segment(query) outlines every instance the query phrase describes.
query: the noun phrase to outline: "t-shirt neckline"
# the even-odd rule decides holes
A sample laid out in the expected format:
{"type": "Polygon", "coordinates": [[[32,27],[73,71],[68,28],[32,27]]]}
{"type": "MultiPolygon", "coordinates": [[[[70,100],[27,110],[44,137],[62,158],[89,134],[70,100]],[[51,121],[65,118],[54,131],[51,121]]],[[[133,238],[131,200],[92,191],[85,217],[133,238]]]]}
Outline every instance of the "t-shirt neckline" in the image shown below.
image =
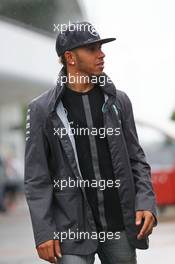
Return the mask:
{"type": "Polygon", "coordinates": [[[72,89],[67,85],[66,84],[66,88],[68,92],[74,94],[74,95],[78,95],[82,96],[83,95],[87,95],[95,91],[98,87],[97,85],[93,85],[95,86],[89,90],[85,92],[76,91],[72,89]]]}

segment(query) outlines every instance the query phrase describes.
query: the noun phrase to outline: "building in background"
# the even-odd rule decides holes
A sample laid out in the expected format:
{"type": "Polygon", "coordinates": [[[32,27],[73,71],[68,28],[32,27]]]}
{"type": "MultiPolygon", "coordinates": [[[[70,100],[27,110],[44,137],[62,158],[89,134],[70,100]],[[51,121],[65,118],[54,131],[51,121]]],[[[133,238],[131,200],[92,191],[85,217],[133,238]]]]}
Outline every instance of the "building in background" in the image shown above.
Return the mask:
{"type": "Polygon", "coordinates": [[[47,0],[43,1],[39,0],[0,0],[0,34],[1,38],[0,45],[0,130],[0,156],[4,156],[8,159],[15,159],[21,162],[21,167],[18,163],[19,174],[23,175],[23,171],[24,137],[25,109],[30,100],[44,91],[52,87],[55,83],[60,66],[58,62],[55,50],[55,38],[58,31],[54,25],[76,21],[79,21],[86,17],[81,1],[73,0],[69,1],[61,0],[47,0]]]}

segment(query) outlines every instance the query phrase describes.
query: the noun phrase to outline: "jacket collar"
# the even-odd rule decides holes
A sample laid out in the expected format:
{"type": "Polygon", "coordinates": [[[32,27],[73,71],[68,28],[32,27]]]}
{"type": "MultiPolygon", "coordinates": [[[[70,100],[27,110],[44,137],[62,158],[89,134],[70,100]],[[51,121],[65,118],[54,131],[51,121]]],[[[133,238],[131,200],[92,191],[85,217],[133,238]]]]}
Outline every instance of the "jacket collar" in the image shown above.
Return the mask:
{"type": "MultiPolygon", "coordinates": [[[[56,111],[56,108],[60,99],[66,88],[65,84],[60,82],[60,79],[65,77],[66,79],[66,70],[63,66],[59,73],[56,86],[53,88],[51,98],[50,96],[49,106],[50,112],[52,112],[56,111]]],[[[106,82],[106,84],[104,85],[99,82],[98,83],[99,87],[103,90],[103,92],[109,95],[109,96],[116,97],[116,88],[115,86],[109,77],[106,73],[102,73],[101,76],[105,76],[105,80],[110,80],[110,82],[106,82]]]]}

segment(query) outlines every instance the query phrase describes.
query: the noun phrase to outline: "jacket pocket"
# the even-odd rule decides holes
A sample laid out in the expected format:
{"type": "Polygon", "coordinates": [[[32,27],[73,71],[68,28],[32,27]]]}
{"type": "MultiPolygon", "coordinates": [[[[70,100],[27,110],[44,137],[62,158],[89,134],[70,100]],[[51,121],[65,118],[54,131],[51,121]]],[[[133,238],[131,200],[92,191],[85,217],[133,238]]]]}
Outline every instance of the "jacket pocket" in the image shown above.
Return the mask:
{"type": "Polygon", "coordinates": [[[54,193],[54,217],[56,225],[57,231],[58,232],[68,232],[69,230],[74,232],[83,231],[84,231],[85,224],[84,209],[83,199],[80,188],[68,188],[63,190],[55,192],[54,193]]]}

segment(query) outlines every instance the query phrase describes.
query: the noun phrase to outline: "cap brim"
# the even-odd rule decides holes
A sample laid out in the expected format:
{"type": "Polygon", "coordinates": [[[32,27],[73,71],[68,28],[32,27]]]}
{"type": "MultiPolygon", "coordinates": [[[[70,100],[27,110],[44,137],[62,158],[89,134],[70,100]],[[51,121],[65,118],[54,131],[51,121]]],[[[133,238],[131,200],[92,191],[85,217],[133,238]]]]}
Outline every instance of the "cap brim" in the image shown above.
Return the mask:
{"type": "Polygon", "coordinates": [[[78,45],[68,50],[73,50],[73,49],[81,47],[92,44],[97,43],[105,44],[106,43],[111,42],[117,39],[115,38],[104,38],[106,39],[101,39],[90,41],[89,41],[82,43],[84,44],[78,45]]]}
{"type": "Polygon", "coordinates": [[[103,44],[114,41],[115,40],[117,39],[115,38],[107,38],[99,40],[96,42],[101,42],[99,43],[103,44]]]}

